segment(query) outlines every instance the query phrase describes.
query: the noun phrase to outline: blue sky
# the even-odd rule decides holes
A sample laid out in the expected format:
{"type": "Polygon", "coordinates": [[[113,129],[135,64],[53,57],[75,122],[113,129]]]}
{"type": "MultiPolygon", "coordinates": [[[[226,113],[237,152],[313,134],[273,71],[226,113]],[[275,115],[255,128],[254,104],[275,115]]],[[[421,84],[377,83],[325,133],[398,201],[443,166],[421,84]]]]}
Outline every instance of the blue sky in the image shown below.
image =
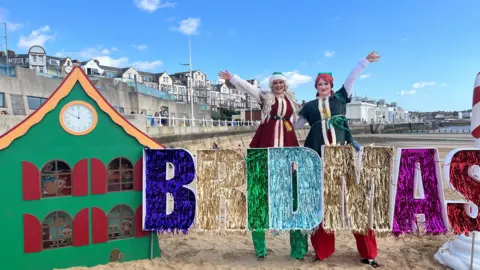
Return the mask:
{"type": "Polygon", "coordinates": [[[62,1],[58,0],[38,1],[17,0],[0,3],[0,20],[9,22],[8,47],[18,53],[26,53],[29,46],[36,44],[43,45],[49,55],[69,56],[80,60],[99,59],[101,64],[125,67],[135,65],[141,70],[153,72],[165,71],[172,73],[186,70],[178,63],[188,63],[188,34],[192,35],[192,68],[202,70],[210,80],[216,81],[218,71],[226,68],[246,79],[255,77],[261,81],[277,70],[287,74],[299,100],[309,100],[315,97],[313,82],[317,72],[333,72],[337,89],[360,58],[375,50],[383,56],[380,62],[369,65],[355,84],[354,92],[359,95],[396,102],[405,109],[425,111],[470,109],[475,76],[480,70],[480,32],[478,16],[480,0],[451,1],[444,0],[366,1],[319,0],[301,1],[206,1],[182,0],[62,1]]]}

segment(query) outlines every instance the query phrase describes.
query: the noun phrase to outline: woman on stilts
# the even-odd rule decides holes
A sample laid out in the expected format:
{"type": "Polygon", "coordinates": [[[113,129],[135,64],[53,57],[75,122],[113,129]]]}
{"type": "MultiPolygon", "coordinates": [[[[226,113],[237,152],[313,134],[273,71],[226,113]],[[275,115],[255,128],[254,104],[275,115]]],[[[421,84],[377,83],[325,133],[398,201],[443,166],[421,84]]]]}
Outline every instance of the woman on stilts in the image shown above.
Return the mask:
{"type": "MultiPolygon", "coordinates": [[[[352,87],[355,80],[363,70],[369,63],[378,61],[380,57],[375,51],[368,55],[365,59],[361,59],[356,68],[351,72],[339,91],[333,92],[333,78],[331,73],[319,73],[315,81],[315,87],[317,91],[317,99],[310,101],[303,107],[299,113],[299,119],[295,125],[295,129],[301,128],[308,122],[311,128],[305,142],[304,146],[314,149],[322,157],[321,148],[323,145],[348,144],[353,144],[358,152],[358,144],[354,142],[348,125],[348,120],[346,114],[347,103],[351,102],[352,87]]],[[[311,237],[311,242],[316,254],[316,259],[323,260],[333,254],[335,250],[335,237],[334,233],[326,233],[323,229],[322,223],[319,228],[311,237]]],[[[368,235],[354,234],[362,263],[369,264],[374,267],[379,267],[375,260],[377,253],[377,244],[373,229],[369,231],[368,235]]]]}
{"type": "MultiPolygon", "coordinates": [[[[259,88],[238,77],[231,74],[227,71],[219,73],[219,77],[229,81],[237,88],[252,95],[255,100],[260,104],[261,110],[262,120],[249,146],[253,148],[282,147],[295,147],[299,145],[292,123],[292,118],[298,114],[299,106],[295,98],[293,93],[288,91],[288,83],[286,78],[282,73],[276,72],[270,77],[269,81],[270,91],[263,91],[259,88]]],[[[290,230],[291,257],[302,260],[308,249],[308,237],[299,230],[290,230]]],[[[267,252],[265,236],[265,232],[251,232],[256,253],[259,259],[263,259],[267,252]]],[[[293,183],[294,188],[297,183],[293,183]]]]}

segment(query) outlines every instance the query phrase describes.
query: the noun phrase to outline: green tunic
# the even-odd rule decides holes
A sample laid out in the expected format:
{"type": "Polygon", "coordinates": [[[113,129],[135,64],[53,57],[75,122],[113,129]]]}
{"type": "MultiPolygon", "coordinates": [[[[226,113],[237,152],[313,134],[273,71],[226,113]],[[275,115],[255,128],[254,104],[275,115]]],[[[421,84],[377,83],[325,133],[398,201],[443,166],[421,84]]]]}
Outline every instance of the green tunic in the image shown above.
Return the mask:
{"type": "MultiPolygon", "coordinates": [[[[329,102],[331,117],[327,123],[327,128],[335,128],[336,142],[343,145],[346,141],[349,145],[353,143],[352,135],[349,129],[346,113],[347,103],[351,102],[351,98],[349,98],[345,89],[344,86],[333,95],[329,97],[329,102]]],[[[306,119],[311,127],[311,128],[303,146],[314,149],[321,157],[321,147],[325,144],[322,131],[321,116],[318,106],[320,101],[316,99],[305,104],[299,113],[302,117],[306,119]]],[[[328,135],[331,131],[326,131],[328,135]]]]}

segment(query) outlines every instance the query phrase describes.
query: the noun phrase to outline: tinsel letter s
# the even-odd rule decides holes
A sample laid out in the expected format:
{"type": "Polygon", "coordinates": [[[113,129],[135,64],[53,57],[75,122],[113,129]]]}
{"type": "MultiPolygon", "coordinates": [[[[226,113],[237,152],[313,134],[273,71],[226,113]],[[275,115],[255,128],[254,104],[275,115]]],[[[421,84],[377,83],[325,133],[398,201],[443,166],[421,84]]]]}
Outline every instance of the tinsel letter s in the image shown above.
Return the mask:
{"type": "Polygon", "coordinates": [[[264,148],[265,149],[247,149],[247,187],[248,209],[248,229],[251,231],[265,231],[269,229],[268,210],[268,149],[264,148]]]}
{"type": "Polygon", "coordinates": [[[243,157],[239,152],[232,150],[199,150],[197,161],[197,198],[198,212],[196,222],[196,229],[203,230],[215,230],[220,229],[217,217],[220,215],[220,197],[224,195],[226,207],[222,205],[226,210],[226,223],[225,230],[245,230],[247,209],[246,204],[246,194],[236,189],[242,187],[245,183],[245,161],[243,157]],[[219,176],[220,167],[225,167],[225,175],[219,176]]]}
{"type": "Polygon", "coordinates": [[[192,182],[195,177],[195,167],[193,158],[190,152],[183,149],[144,149],[144,165],[145,163],[144,178],[143,203],[144,211],[143,230],[168,231],[175,231],[182,230],[185,234],[194,221],[196,204],[195,195],[193,191],[185,186],[192,182]],[[166,198],[168,192],[174,197],[174,207],[172,213],[167,216],[166,198]],[[167,181],[167,168],[168,164],[173,165],[174,173],[173,178],[167,181]]]}
{"type": "Polygon", "coordinates": [[[403,234],[416,232],[417,226],[416,216],[422,213],[425,217],[425,222],[424,226],[426,234],[441,234],[447,232],[447,226],[446,217],[444,213],[444,207],[443,186],[440,174],[440,167],[437,149],[433,148],[398,148],[397,167],[398,177],[394,178],[395,202],[393,217],[393,234],[397,236],[403,234]],[[415,178],[416,170],[420,170],[425,195],[423,199],[415,199],[415,178]]]}
{"type": "Polygon", "coordinates": [[[480,215],[478,215],[478,206],[480,206],[480,183],[478,180],[480,169],[480,149],[454,149],[445,157],[444,174],[446,179],[454,189],[470,202],[452,202],[447,204],[447,213],[451,229],[457,234],[467,233],[474,231],[480,231],[480,215]]]}
{"type": "Polygon", "coordinates": [[[269,216],[271,230],[288,230],[293,229],[310,230],[319,225],[323,217],[323,189],[321,179],[322,175],[321,171],[322,167],[320,156],[312,149],[303,147],[288,147],[284,148],[269,148],[269,216]],[[292,172],[292,163],[297,164],[297,194],[293,195],[292,172]],[[294,197],[298,197],[298,208],[294,212],[294,197]]]}

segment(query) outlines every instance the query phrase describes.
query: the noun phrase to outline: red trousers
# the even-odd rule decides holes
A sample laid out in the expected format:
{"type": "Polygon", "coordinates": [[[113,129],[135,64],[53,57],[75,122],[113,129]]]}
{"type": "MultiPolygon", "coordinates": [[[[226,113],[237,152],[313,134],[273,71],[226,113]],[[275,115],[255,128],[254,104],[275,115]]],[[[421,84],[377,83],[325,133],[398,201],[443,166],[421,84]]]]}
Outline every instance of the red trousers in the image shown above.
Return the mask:
{"type": "MultiPolygon", "coordinates": [[[[334,253],[335,249],[335,237],[334,233],[326,233],[323,228],[323,224],[321,224],[319,229],[311,236],[311,241],[317,257],[318,259],[322,260],[328,257],[334,253]]],[[[375,236],[373,230],[370,230],[368,235],[364,235],[354,234],[356,241],[357,249],[362,259],[375,259],[377,255],[377,245],[375,236]]]]}

